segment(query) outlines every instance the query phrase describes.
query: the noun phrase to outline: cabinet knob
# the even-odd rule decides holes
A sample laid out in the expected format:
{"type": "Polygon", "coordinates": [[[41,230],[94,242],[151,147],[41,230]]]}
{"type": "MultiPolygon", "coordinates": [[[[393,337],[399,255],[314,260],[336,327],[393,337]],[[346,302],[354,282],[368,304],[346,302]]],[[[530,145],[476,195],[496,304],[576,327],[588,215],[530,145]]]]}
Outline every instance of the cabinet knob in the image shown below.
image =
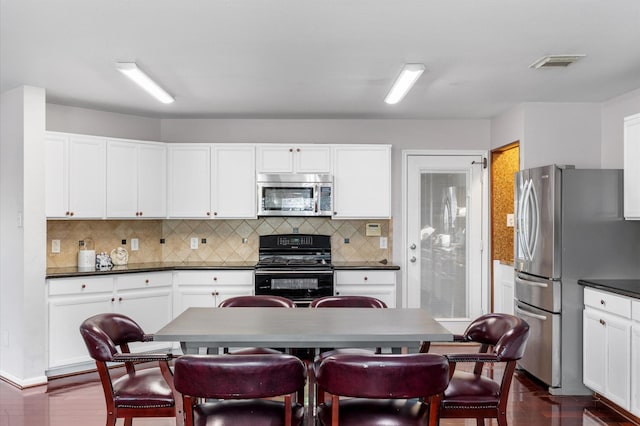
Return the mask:
{"type": "Polygon", "coordinates": [[[604,302],[606,301],[601,299],[600,303],[602,304],[600,305],[605,305],[606,303],[604,302]]]}
{"type": "Polygon", "coordinates": [[[412,250],[415,250],[416,248],[416,244],[411,244],[409,248],[412,250]]]}
{"type": "Polygon", "coordinates": [[[337,292],[334,294],[339,295],[340,295],[340,292],[337,292]]]}
{"type": "Polygon", "coordinates": [[[206,212],[207,217],[208,216],[211,216],[211,212],[206,212]]]}
{"type": "Polygon", "coordinates": [[[116,299],[112,297],[111,300],[111,302],[114,302],[115,300],[116,299]]]}
{"type": "Polygon", "coordinates": [[[293,152],[293,149],[291,148],[290,147],[289,152],[293,152]]]}
{"type": "Polygon", "coordinates": [[[604,325],[602,326],[606,325],[606,322],[602,319],[600,319],[599,321],[601,325],[604,325]]]}
{"type": "Polygon", "coordinates": [[[145,282],[147,284],[149,284],[150,280],[148,279],[146,279],[145,282]]]}
{"type": "Polygon", "coordinates": [[[81,287],[81,289],[85,289],[86,288],[86,284],[82,284],[81,287]]]}
{"type": "Polygon", "coordinates": [[[139,216],[139,212],[136,212],[135,215],[138,216],[139,216]]]}
{"type": "Polygon", "coordinates": [[[366,275],[364,278],[364,281],[367,281],[368,279],[368,278],[366,275]]]}
{"type": "Polygon", "coordinates": [[[216,212],[214,212],[214,216],[217,216],[219,214],[216,212]]]}
{"type": "Polygon", "coordinates": [[[122,296],[121,298],[120,296],[118,300],[120,301],[118,302],[120,302],[124,301],[123,300],[122,296]]]}
{"type": "Polygon", "coordinates": [[[296,152],[300,152],[300,148],[298,148],[297,147],[296,152]]]}
{"type": "Polygon", "coordinates": [[[143,216],[143,212],[141,212],[143,211],[139,212],[140,216],[143,216]]]}
{"type": "Polygon", "coordinates": [[[213,277],[213,281],[217,281],[217,277],[213,277]]]}
{"type": "Polygon", "coordinates": [[[65,214],[65,216],[70,216],[70,212],[68,211],[66,211],[65,214]]]}
{"type": "Polygon", "coordinates": [[[70,216],[74,216],[74,212],[70,211],[72,212],[69,212],[69,214],[70,216]]]}

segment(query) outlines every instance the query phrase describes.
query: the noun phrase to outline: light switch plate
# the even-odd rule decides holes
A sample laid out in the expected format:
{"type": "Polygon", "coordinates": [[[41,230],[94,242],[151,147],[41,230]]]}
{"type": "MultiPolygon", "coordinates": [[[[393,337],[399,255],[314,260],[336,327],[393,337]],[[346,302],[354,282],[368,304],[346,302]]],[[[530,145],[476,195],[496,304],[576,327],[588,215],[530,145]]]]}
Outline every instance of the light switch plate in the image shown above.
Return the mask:
{"type": "Polygon", "coordinates": [[[387,249],[388,245],[388,242],[387,237],[380,237],[379,242],[379,247],[382,249],[387,249]]]}
{"type": "Polygon", "coordinates": [[[51,253],[60,253],[60,240],[55,239],[51,241],[51,253]]]}
{"type": "Polygon", "coordinates": [[[514,227],[514,214],[507,214],[506,222],[506,226],[509,227],[514,227]]]}
{"type": "Polygon", "coordinates": [[[137,251],[139,248],[139,240],[136,238],[132,238],[131,241],[131,250],[133,251],[137,251]]]}
{"type": "Polygon", "coordinates": [[[198,249],[198,243],[199,245],[198,238],[196,237],[192,237],[190,241],[190,248],[193,249],[198,249]]]}

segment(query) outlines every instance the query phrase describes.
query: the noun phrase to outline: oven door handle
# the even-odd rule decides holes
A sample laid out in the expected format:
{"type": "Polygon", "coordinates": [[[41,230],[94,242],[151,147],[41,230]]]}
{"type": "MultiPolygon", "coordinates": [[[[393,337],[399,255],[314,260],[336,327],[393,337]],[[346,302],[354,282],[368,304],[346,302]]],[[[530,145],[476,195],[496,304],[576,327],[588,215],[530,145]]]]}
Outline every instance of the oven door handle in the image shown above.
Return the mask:
{"type": "Polygon", "coordinates": [[[256,270],[255,273],[257,275],[290,275],[294,274],[299,275],[303,274],[308,275],[326,275],[333,274],[333,270],[329,271],[323,270],[324,271],[312,270],[281,270],[273,269],[271,270],[256,270]]]}
{"type": "Polygon", "coordinates": [[[547,319],[548,318],[542,315],[536,314],[523,310],[516,306],[515,309],[516,312],[522,315],[531,317],[539,320],[546,321],[547,319]]]}

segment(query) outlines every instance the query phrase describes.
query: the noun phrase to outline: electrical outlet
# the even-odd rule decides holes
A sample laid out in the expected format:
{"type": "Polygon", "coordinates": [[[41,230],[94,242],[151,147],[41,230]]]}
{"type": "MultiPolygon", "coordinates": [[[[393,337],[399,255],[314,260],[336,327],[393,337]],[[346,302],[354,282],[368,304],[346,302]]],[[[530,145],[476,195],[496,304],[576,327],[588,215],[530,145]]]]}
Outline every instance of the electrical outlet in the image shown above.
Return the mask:
{"type": "Polygon", "coordinates": [[[514,227],[514,214],[507,214],[506,221],[506,226],[509,227],[514,227]]]}
{"type": "Polygon", "coordinates": [[[379,245],[380,249],[387,249],[388,243],[387,237],[380,237],[379,240],[379,245]]]}
{"type": "Polygon", "coordinates": [[[190,241],[190,248],[193,249],[198,249],[198,243],[199,245],[198,238],[196,237],[192,237],[190,241]]]}
{"type": "Polygon", "coordinates": [[[139,240],[136,238],[132,238],[131,241],[131,250],[134,251],[138,251],[139,249],[139,240]]]}
{"type": "Polygon", "coordinates": [[[60,253],[60,248],[61,250],[60,244],[60,240],[55,239],[51,241],[51,253],[60,253]]]}

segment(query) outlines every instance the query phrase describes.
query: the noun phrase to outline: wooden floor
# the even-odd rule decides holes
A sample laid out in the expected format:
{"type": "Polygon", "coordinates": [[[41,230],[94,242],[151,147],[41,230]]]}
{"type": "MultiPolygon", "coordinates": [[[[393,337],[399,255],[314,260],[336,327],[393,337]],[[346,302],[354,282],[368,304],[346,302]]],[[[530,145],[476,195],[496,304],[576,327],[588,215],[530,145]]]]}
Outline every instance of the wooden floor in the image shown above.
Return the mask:
{"type": "MultiPolygon", "coordinates": [[[[67,378],[50,380],[49,385],[20,390],[7,383],[0,381],[0,426],[103,426],[105,422],[105,405],[101,387],[95,374],[85,374],[67,378]]],[[[577,426],[619,425],[630,426],[635,424],[588,396],[550,396],[546,389],[523,372],[516,372],[509,399],[508,420],[510,426],[536,426],[540,425],[577,426]]],[[[171,419],[134,419],[134,425],[173,426],[176,421],[171,419]]],[[[441,420],[441,425],[475,425],[475,420],[441,420]]],[[[122,425],[123,420],[118,420],[118,425],[122,425]]],[[[492,425],[498,424],[493,420],[492,425]]]]}

